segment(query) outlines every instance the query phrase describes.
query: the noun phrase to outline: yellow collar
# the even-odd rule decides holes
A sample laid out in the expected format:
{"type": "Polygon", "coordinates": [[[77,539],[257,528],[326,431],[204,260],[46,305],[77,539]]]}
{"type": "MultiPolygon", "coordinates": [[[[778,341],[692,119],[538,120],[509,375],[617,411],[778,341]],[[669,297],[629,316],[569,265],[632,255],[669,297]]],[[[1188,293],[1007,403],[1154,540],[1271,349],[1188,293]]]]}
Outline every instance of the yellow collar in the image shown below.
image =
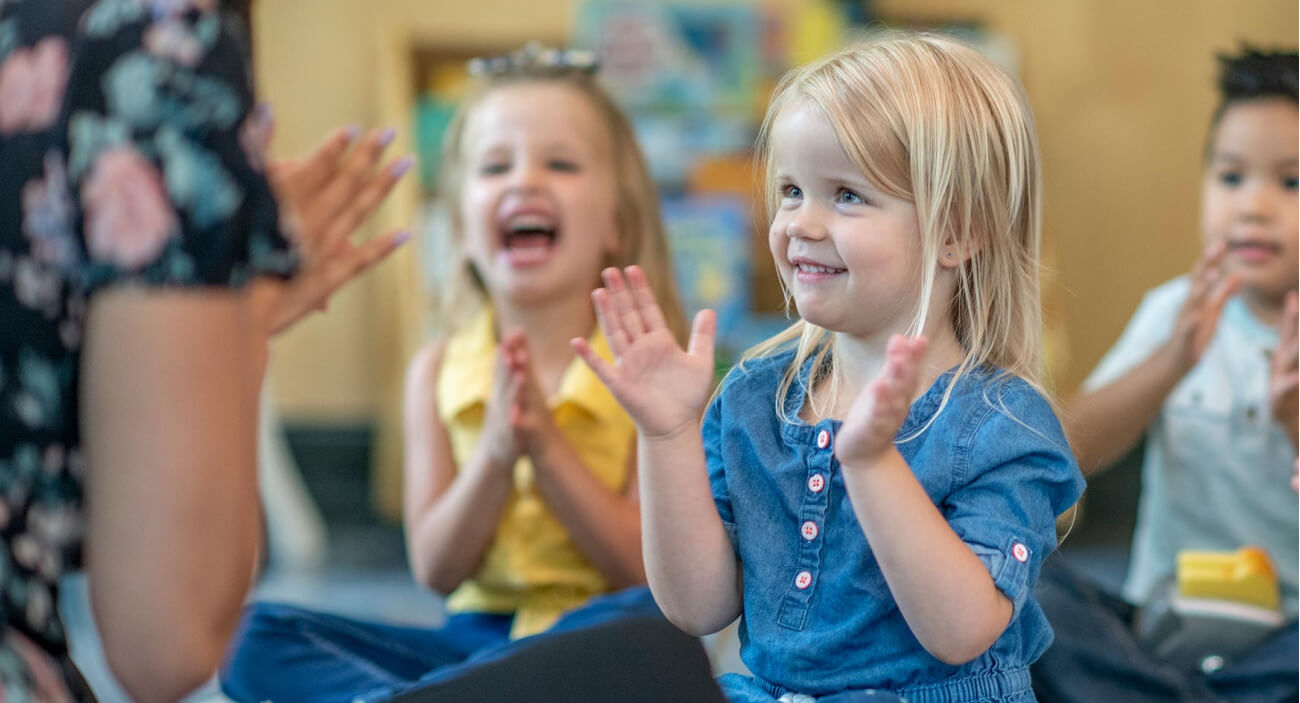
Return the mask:
{"type": "MultiPolygon", "coordinates": [[[[488,305],[470,325],[451,338],[444,352],[439,376],[441,412],[445,418],[453,418],[476,406],[485,405],[491,393],[493,376],[497,362],[497,344],[493,312],[488,305]]],[[[599,420],[624,412],[617,402],[587,365],[576,355],[566,369],[558,392],[547,401],[552,411],[568,403],[599,420]]],[[[597,327],[587,340],[598,355],[612,363],[612,353],[603,332],[597,327]]]]}

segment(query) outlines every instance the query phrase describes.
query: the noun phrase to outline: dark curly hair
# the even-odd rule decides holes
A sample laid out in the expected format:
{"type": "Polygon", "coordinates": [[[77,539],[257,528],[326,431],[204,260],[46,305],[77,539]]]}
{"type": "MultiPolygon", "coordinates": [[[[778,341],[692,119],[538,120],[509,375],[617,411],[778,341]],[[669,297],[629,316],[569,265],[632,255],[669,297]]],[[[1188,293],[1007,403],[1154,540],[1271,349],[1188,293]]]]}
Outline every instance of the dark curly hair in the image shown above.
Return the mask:
{"type": "Polygon", "coordinates": [[[250,23],[251,8],[252,0],[221,0],[220,4],[223,10],[233,13],[245,21],[246,24],[250,23]]]}
{"type": "Polygon", "coordinates": [[[1265,51],[1243,44],[1239,52],[1234,54],[1218,54],[1219,74],[1217,83],[1219,98],[1210,126],[1210,141],[1226,109],[1237,103],[1257,99],[1274,97],[1286,99],[1296,104],[1298,100],[1297,80],[1298,64],[1297,51],[1265,51]]]}

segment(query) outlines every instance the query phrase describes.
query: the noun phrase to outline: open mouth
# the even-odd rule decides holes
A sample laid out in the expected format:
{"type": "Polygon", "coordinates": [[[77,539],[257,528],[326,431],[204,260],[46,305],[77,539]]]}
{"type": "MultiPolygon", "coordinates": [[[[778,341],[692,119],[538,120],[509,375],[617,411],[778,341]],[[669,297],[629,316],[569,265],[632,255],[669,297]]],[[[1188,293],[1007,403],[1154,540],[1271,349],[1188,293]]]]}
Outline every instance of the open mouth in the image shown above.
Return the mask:
{"type": "Polygon", "coordinates": [[[503,251],[511,264],[517,266],[535,265],[544,262],[551,254],[559,235],[559,229],[554,219],[548,216],[536,214],[521,214],[507,218],[503,228],[503,251]]]}

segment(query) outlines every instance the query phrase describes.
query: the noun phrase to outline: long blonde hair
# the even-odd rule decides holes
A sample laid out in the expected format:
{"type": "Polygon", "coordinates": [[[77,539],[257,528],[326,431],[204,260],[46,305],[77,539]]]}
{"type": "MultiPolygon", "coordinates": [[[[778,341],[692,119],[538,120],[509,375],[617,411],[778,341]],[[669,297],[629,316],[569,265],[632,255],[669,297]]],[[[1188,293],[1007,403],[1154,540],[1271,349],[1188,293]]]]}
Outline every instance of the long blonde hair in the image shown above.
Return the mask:
{"type": "MultiPolygon", "coordinates": [[[[760,133],[759,146],[765,158],[768,216],[778,207],[770,129],[782,109],[796,100],[826,116],[848,156],[874,185],[889,195],[915,203],[918,216],[923,268],[922,291],[909,332],[918,335],[924,328],[937,274],[938,253],[948,237],[973,255],[956,270],[956,289],[949,310],[964,356],[948,385],[940,411],[960,376],[981,367],[999,367],[1041,389],[1042,358],[1039,259],[1041,231],[1041,166],[1031,112],[1020,89],[1011,78],[973,49],[953,39],[929,34],[886,31],[787,74],[778,85],[760,133]]],[[[793,348],[797,351],[779,386],[775,409],[786,420],[786,396],[810,357],[814,371],[808,382],[828,381],[827,406],[834,407],[839,374],[831,331],[802,320],[746,352],[741,362],[793,348]]]]}
{"type": "Polygon", "coordinates": [[[461,189],[466,175],[464,135],[476,109],[494,90],[522,84],[546,83],[568,87],[587,97],[609,129],[616,194],[616,225],[618,232],[618,251],[606,264],[620,268],[634,264],[641,267],[662,308],[667,325],[679,340],[685,340],[686,325],[673,276],[667,240],[661,219],[658,193],[629,121],[587,70],[561,70],[551,66],[516,66],[506,72],[476,77],[470,92],[462,102],[445,132],[436,199],[447,224],[442,254],[446,259],[446,279],[435,295],[438,330],[447,337],[462,328],[486,304],[488,294],[466,255],[460,206],[461,189]]]}

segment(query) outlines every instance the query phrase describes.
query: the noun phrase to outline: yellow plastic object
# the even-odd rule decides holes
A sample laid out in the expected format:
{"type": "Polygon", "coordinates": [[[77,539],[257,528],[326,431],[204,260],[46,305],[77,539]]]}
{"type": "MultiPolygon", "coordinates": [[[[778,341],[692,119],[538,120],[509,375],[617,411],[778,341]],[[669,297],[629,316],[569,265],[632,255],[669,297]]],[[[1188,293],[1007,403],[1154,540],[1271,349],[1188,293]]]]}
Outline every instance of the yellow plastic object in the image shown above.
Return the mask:
{"type": "Polygon", "coordinates": [[[1185,598],[1212,599],[1239,603],[1272,610],[1278,608],[1279,598],[1276,573],[1266,552],[1256,547],[1246,547],[1234,552],[1183,551],[1178,554],[1177,569],[1178,593],[1185,598]]]}

